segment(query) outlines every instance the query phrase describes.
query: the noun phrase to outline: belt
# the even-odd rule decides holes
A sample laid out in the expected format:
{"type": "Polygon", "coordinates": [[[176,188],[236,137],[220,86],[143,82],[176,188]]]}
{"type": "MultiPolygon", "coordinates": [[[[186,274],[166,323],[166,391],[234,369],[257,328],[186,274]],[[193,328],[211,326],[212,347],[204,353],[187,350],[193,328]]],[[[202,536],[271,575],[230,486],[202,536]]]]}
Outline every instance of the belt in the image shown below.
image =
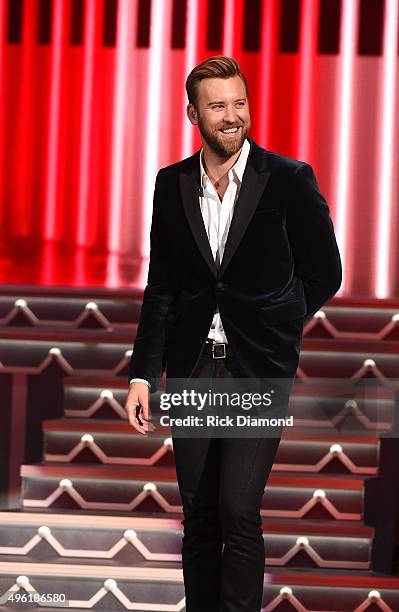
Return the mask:
{"type": "Polygon", "coordinates": [[[208,338],[205,343],[203,354],[207,355],[214,359],[219,359],[224,358],[227,356],[232,356],[233,354],[232,349],[230,348],[228,343],[217,342],[212,339],[208,338]]]}

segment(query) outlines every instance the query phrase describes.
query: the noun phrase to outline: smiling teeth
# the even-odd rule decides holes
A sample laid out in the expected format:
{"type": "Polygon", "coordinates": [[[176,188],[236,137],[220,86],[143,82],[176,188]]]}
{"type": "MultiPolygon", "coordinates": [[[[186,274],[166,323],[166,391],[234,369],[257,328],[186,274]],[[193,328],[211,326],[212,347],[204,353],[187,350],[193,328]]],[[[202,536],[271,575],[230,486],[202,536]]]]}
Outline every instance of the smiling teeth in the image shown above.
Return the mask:
{"type": "Polygon", "coordinates": [[[238,127],[234,128],[232,128],[224,130],[221,131],[224,133],[236,133],[234,132],[238,131],[238,127]]]}

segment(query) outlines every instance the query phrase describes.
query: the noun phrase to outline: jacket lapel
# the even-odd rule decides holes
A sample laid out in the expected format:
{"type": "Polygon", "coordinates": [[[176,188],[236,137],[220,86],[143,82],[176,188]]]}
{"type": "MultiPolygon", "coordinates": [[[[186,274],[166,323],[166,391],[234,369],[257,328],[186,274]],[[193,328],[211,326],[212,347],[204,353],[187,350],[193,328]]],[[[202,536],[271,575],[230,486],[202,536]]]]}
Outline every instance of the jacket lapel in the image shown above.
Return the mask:
{"type": "Polygon", "coordinates": [[[267,161],[264,149],[258,146],[252,139],[248,138],[251,146],[238,198],[236,202],[220,268],[218,269],[215,263],[204,224],[199,204],[199,150],[187,160],[187,164],[184,170],[179,174],[181,195],[186,216],[195,240],[201,253],[209,267],[214,277],[220,277],[225,271],[241,241],[250,222],[271,174],[267,169],[267,161]]]}

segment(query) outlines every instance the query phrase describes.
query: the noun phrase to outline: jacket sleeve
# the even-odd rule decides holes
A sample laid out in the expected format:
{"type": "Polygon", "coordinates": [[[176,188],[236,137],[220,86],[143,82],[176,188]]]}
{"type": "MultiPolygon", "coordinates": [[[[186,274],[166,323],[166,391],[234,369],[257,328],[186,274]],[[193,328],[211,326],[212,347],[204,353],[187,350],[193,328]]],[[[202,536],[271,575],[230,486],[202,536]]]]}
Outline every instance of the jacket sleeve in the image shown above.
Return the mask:
{"type": "Polygon", "coordinates": [[[334,232],[333,224],[329,214],[329,208],[324,197],[321,193],[312,166],[307,163],[302,163],[296,169],[290,185],[290,191],[286,217],[286,225],[295,263],[295,275],[302,279],[307,306],[304,323],[308,322],[317,311],[339,290],[342,280],[342,268],[340,256],[334,232]]]}
{"type": "Polygon", "coordinates": [[[135,378],[141,378],[147,380],[150,384],[152,393],[157,390],[165,367],[165,348],[167,327],[170,323],[170,318],[173,302],[177,292],[175,282],[168,261],[168,253],[164,235],[160,207],[161,196],[160,177],[161,170],[157,175],[155,186],[150,237],[150,255],[147,282],[144,293],[139,322],[129,367],[128,380],[135,378]]]}

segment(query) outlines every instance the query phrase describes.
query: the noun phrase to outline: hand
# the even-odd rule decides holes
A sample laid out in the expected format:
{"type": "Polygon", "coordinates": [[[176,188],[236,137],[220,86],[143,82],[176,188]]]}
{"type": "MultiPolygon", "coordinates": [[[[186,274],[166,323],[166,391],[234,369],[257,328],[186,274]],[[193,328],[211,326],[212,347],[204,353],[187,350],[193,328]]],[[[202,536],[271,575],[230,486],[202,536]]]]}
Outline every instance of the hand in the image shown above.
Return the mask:
{"type": "Polygon", "coordinates": [[[144,435],[151,431],[155,431],[155,427],[151,421],[152,417],[149,404],[150,404],[149,399],[150,394],[148,385],[141,382],[134,382],[129,385],[128,397],[126,401],[125,408],[130,424],[140,433],[144,435]]]}

